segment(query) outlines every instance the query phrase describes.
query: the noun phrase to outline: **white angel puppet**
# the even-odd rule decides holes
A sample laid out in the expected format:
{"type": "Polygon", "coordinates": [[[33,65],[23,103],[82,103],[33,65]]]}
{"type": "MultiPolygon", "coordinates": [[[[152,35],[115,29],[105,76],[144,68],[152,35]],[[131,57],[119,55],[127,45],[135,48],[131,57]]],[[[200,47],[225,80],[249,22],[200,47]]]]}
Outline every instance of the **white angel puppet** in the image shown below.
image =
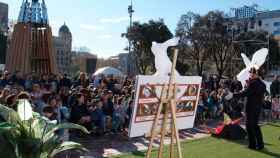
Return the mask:
{"type": "MultiPolygon", "coordinates": [[[[153,42],[152,45],[151,49],[155,57],[155,61],[156,73],[155,72],[154,76],[167,76],[171,74],[172,63],[169,58],[167,54],[167,51],[168,47],[174,46],[178,45],[180,39],[176,37],[168,40],[163,43],[161,43],[153,42]]],[[[177,87],[177,93],[176,98],[178,99],[182,96],[185,91],[185,88],[183,88],[177,87]]],[[[155,90],[157,97],[160,97],[161,92],[162,88],[161,86],[156,86],[155,90]]],[[[175,70],[175,76],[178,77],[181,75],[175,70]]],[[[164,92],[165,96],[167,92],[164,92]]]]}
{"type": "MultiPolygon", "coordinates": [[[[153,75],[158,76],[168,76],[171,72],[172,63],[169,58],[167,54],[167,51],[168,47],[173,46],[174,46],[178,45],[179,39],[180,38],[173,38],[163,43],[161,43],[153,42],[152,45],[151,49],[155,57],[155,63],[156,73],[153,75]]],[[[179,76],[179,74],[176,70],[174,75],[179,76]]]]}
{"type": "MultiPolygon", "coordinates": [[[[268,54],[268,50],[267,48],[263,48],[254,53],[254,54],[251,61],[250,60],[246,55],[242,53],[241,55],[244,63],[245,63],[246,67],[237,75],[237,78],[241,83],[244,89],[246,82],[249,78],[250,75],[249,70],[254,67],[254,68],[259,69],[264,63],[268,54]]],[[[267,91],[269,92],[270,90],[270,83],[266,81],[262,81],[266,84],[267,91]]]]}

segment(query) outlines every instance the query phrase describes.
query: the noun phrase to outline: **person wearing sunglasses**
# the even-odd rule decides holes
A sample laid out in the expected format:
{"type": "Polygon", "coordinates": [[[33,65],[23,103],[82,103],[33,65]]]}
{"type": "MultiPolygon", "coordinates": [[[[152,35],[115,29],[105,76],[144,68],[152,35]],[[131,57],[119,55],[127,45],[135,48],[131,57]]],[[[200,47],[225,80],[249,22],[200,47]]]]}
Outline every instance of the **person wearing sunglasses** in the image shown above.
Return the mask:
{"type": "Polygon", "coordinates": [[[259,73],[257,68],[253,67],[252,67],[249,72],[250,72],[250,78],[248,82],[247,89],[246,87],[243,91],[234,94],[234,97],[240,98],[243,97],[247,97],[246,109],[245,114],[246,112],[246,128],[248,136],[249,144],[248,148],[256,150],[261,150],[265,147],[264,146],[263,138],[261,130],[258,124],[259,118],[259,116],[261,112],[261,108],[263,104],[264,100],[264,95],[266,92],[266,86],[260,78],[259,73]]]}

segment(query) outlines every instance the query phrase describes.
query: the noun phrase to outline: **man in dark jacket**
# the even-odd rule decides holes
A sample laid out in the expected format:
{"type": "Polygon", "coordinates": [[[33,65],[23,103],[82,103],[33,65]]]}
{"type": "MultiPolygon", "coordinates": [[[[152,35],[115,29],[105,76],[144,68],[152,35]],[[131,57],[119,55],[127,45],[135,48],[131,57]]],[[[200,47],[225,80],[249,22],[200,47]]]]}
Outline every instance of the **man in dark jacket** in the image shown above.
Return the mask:
{"type": "Polygon", "coordinates": [[[234,94],[235,97],[247,97],[246,111],[246,129],[248,134],[249,144],[248,148],[253,149],[261,150],[264,148],[264,144],[261,130],[258,124],[259,117],[261,110],[261,108],[264,102],[264,95],[266,91],[266,87],[265,85],[259,77],[257,69],[253,68],[251,68],[250,73],[250,80],[246,89],[243,91],[239,93],[234,94]]]}

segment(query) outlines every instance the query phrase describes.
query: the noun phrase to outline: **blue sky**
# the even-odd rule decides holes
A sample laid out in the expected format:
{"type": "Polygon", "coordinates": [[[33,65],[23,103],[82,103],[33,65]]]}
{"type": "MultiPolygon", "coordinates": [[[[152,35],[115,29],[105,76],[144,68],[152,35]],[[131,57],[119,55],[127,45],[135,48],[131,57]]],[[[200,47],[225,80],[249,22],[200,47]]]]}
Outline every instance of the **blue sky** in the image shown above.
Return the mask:
{"type": "MultiPolygon", "coordinates": [[[[53,34],[56,35],[60,26],[65,22],[71,30],[73,37],[73,47],[78,47],[85,46],[89,48],[92,53],[96,54],[100,57],[107,57],[125,52],[123,49],[127,46],[127,41],[125,38],[121,38],[121,33],[125,32],[129,22],[127,11],[127,7],[131,0],[45,0],[47,4],[50,23],[53,29],[53,34]]],[[[135,13],[134,14],[134,20],[139,20],[143,22],[147,21],[150,19],[156,19],[163,18],[171,31],[174,32],[177,23],[181,15],[189,11],[192,11],[197,13],[204,14],[211,10],[222,10],[228,12],[230,8],[239,7],[245,5],[250,5],[254,3],[258,4],[263,9],[270,9],[268,10],[280,9],[280,0],[133,0],[135,13]]],[[[17,18],[22,0],[0,0],[0,2],[4,2],[9,4],[9,18],[17,20],[17,18]]]]}

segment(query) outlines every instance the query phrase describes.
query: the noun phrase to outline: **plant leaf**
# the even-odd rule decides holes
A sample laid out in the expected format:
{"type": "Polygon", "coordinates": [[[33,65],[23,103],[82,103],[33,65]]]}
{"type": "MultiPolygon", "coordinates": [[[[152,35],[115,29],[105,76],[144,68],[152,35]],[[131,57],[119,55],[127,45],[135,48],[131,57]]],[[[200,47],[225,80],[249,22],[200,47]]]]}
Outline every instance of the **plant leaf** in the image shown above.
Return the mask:
{"type": "Polygon", "coordinates": [[[11,124],[16,124],[21,121],[17,112],[10,108],[0,104],[0,114],[6,122],[13,123],[11,124]]]}
{"type": "Polygon", "coordinates": [[[51,154],[50,153],[49,157],[53,157],[57,154],[62,152],[64,151],[71,150],[75,149],[73,150],[89,151],[81,145],[81,144],[73,142],[67,141],[69,142],[64,142],[57,147],[57,148],[53,150],[51,154]]]}
{"type": "Polygon", "coordinates": [[[0,133],[3,132],[10,131],[11,129],[15,129],[16,127],[16,126],[7,122],[2,122],[4,123],[0,123],[0,133]]]}
{"type": "Polygon", "coordinates": [[[48,139],[49,139],[53,136],[55,131],[62,129],[77,129],[83,131],[85,133],[89,134],[89,131],[84,127],[83,126],[71,123],[64,123],[56,125],[49,129],[48,128],[48,132],[45,135],[43,141],[44,142],[48,141],[48,139]]]}

